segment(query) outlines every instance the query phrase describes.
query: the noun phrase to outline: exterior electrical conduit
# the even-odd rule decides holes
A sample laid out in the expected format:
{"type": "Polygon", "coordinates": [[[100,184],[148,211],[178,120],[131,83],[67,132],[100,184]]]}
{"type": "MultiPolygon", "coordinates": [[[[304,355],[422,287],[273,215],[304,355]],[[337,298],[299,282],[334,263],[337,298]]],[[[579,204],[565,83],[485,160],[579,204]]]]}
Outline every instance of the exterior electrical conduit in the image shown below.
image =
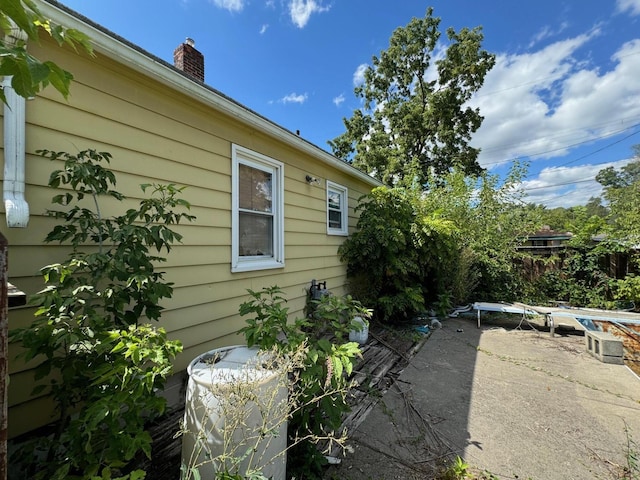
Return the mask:
{"type": "MultiPolygon", "coordinates": [[[[26,228],[29,220],[29,206],[25,198],[25,99],[17,94],[11,86],[11,76],[5,76],[2,83],[7,104],[4,105],[4,162],[3,195],[7,226],[11,228],[26,228]]],[[[6,39],[7,43],[26,40],[26,35],[16,27],[11,35],[6,39]]]]}

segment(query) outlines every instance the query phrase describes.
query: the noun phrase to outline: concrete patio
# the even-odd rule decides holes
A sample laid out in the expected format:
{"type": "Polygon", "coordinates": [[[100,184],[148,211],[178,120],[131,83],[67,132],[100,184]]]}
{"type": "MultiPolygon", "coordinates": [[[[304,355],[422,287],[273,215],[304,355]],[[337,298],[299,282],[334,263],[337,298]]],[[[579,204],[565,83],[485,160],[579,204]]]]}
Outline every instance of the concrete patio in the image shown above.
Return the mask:
{"type": "Polygon", "coordinates": [[[430,337],[365,419],[351,434],[351,451],[340,465],[329,468],[325,479],[431,479],[439,467],[459,455],[481,471],[487,471],[501,479],[614,479],[626,464],[626,452],[640,450],[632,443],[640,440],[640,379],[626,366],[601,363],[586,351],[582,331],[551,335],[541,325],[534,330],[516,328],[520,322],[483,320],[482,329],[477,329],[474,317],[447,319],[430,337]]]}

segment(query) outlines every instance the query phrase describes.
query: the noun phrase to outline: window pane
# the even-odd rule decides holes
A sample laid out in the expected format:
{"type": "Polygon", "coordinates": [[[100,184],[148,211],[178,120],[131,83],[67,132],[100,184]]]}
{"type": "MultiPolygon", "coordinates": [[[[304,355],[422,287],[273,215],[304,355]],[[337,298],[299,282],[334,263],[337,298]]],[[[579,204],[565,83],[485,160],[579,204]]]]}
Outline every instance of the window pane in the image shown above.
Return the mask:
{"type": "Polygon", "coordinates": [[[340,211],[330,210],[329,211],[329,227],[338,229],[342,228],[342,215],[340,211]]]}
{"type": "Polygon", "coordinates": [[[240,163],[239,168],[239,207],[242,209],[263,212],[272,212],[272,174],[240,163]]]}
{"type": "Polygon", "coordinates": [[[273,216],[263,215],[239,212],[239,256],[273,256],[273,216]]]}
{"type": "Polygon", "coordinates": [[[329,208],[338,209],[338,211],[341,207],[341,194],[338,192],[333,191],[329,191],[328,196],[328,202],[329,208]]]}

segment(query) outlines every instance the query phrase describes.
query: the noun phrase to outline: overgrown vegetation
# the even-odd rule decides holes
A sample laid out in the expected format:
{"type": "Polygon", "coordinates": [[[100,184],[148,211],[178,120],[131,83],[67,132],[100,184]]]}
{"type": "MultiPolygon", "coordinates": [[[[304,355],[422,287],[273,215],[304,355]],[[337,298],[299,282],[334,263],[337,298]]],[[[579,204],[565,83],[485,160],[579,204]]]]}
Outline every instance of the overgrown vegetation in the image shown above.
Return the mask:
{"type": "Polygon", "coordinates": [[[516,164],[508,180],[498,189],[496,177],[484,174],[477,182],[458,172],[452,172],[439,184],[426,191],[383,187],[373,190],[357,207],[360,213],[356,231],[340,247],[339,252],[347,267],[353,294],[363,302],[373,308],[379,320],[392,323],[405,320],[433,306],[435,310],[447,310],[447,305],[460,304],[476,298],[510,300],[518,293],[522,283],[516,263],[519,254],[516,248],[537,225],[535,211],[520,208],[519,197],[511,192],[513,187],[522,177],[524,169],[516,164]]]}
{"type": "Polygon", "coordinates": [[[348,274],[351,278],[354,295],[367,305],[373,308],[378,319],[385,322],[399,321],[425,309],[427,295],[438,290],[436,269],[446,269],[448,265],[452,266],[455,254],[455,229],[453,224],[437,215],[430,215],[423,211],[419,191],[381,187],[376,189],[357,207],[360,214],[356,232],[343,243],[339,250],[342,260],[346,262],[348,274]]]}
{"type": "Polygon", "coordinates": [[[297,318],[290,323],[286,300],[281,289],[274,285],[257,292],[249,290],[252,299],[240,305],[240,314],[247,317],[247,324],[241,331],[245,336],[249,347],[256,346],[265,351],[275,350],[281,355],[288,355],[306,345],[305,356],[295,376],[295,397],[302,408],[293,409],[288,427],[288,443],[291,447],[287,468],[288,475],[297,478],[320,478],[326,459],[317,446],[317,439],[326,439],[332,431],[338,433],[329,438],[339,438],[343,414],[349,410],[346,396],[350,386],[347,378],[352,372],[354,359],[361,354],[357,343],[344,341],[352,327],[352,313],[366,314],[366,310],[357,302],[350,298],[324,296],[316,301],[312,318],[297,318]]]}
{"type": "Polygon", "coordinates": [[[51,217],[60,221],[44,240],[70,245],[71,253],[66,261],[45,266],[42,271],[46,287],[31,300],[37,307],[34,321],[29,327],[11,331],[11,338],[23,348],[23,359],[37,362],[35,380],[42,380],[33,393],[51,395],[58,417],[52,434],[22,448],[22,459],[28,459],[26,476],[45,479],[102,478],[140,479],[145,474],[128,466],[140,451],[150,457],[151,437],[145,429],[145,423],[163,412],[166,401],[156,395],[171,370],[171,361],[182,348],[180,342],[169,340],[164,329],[141,323],[144,319],[159,320],[162,310],[159,301],[172,295],[172,286],[155,266],[165,259],[152,251],[169,253],[173,244],[183,238],[170,226],[195,218],[187,213],[176,213],[174,209],[189,209],[189,203],[179,197],[183,189],[172,185],[143,185],[142,190],[148,195],[136,208],[109,219],[101,212],[110,199],[120,202],[126,198],[114,189],[116,183],[115,174],[102,165],[111,159],[110,153],[86,150],[74,155],[63,152],[41,151],[41,155],[64,165],[50,175],[50,188],[65,188],[51,200],[61,209],[46,212],[51,217]]]}
{"type": "Polygon", "coordinates": [[[640,267],[637,247],[640,243],[640,218],[637,207],[640,198],[638,194],[640,183],[640,149],[635,146],[635,160],[618,170],[609,167],[599,172],[596,178],[603,186],[607,206],[602,205],[601,198],[592,198],[587,205],[563,209],[559,208],[547,210],[539,206],[544,222],[562,231],[572,232],[572,237],[560,253],[545,260],[555,268],[546,268],[544,273],[532,282],[526,292],[528,301],[563,300],[573,305],[613,309],[640,306],[640,282],[637,275],[640,267]]]}
{"type": "Polygon", "coordinates": [[[422,188],[411,189],[380,187],[362,199],[358,207],[360,215],[356,230],[338,250],[346,265],[353,295],[375,309],[376,318],[384,322],[399,322],[429,309],[442,312],[449,305],[458,305],[476,300],[491,301],[521,301],[544,304],[550,301],[563,301],[576,306],[616,309],[626,309],[640,304],[640,258],[637,247],[640,242],[640,218],[637,213],[638,192],[640,183],[640,157],[618,171],[606,168],[597,176],[603,185],[608,207],[603,206],[600,199],[594,198],[585,206],[548,210],[543,207],[526,204],[518,186],[526,175],[526,165],[514,164],[508,177],[500,184],[497,176],[485,174],[475,179],[455,170],[422,188]],[[540,256],[521,248],[528,236],[549,223],[571,237],[551,255],[540,256]]]}

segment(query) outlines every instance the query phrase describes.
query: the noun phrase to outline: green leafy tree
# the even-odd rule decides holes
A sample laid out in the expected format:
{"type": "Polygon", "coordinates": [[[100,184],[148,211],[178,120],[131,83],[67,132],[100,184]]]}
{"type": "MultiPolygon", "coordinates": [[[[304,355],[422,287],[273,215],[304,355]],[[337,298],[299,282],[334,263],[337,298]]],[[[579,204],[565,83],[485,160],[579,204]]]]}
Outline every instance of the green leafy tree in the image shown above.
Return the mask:
{"type": "Polygon", "coordinates": [[[604,198],[608,201],[610,209],[609,227],[606,233],[610,240],[608,243],[617,249],[630,255],[630,272],[624,278],[617,280],[614,296],[618,300],[635,302],[637,309],[640,304],[640,279],[633,271],[637,272],[640,268],[640,257],[637,253],[637,246],[640,242],[640,183],[640,145],[634,145],[634,159],[629,163],[618,170],[611,167],[601,170],[596,177],[597,181],[604,186],[604,198]]]}
{"type": "Polygon", "coordinates": [[[549,226],[551,230],[559,232],[572,232],[581,230],[582,224],[592,217],[596,217],[605,220],[609,214],[608,208],[602,204],[602,199],[599,197],[591,197],[585,206],[559,207],[548,209],[542,205],[538,206],[543,224],[549,226]]]}
{"type": "Polygon", "coordinates": [[[141,319],[158,320],[162,309],[157,302],[172,295],[172,286],[156,266],[165,259],[158,252],[171,250],[171,246],[182,238],[171,226],[194,217],[185,213],[174,213],[175,208],[189,208],[189,203],[178,197],[183,189],[172,185],[142,185],[149,195],[136,208],[109,219],[103,216],[100,203],[107,198],[118,201],[124,200],[124,196],[115,190],[115,175],[102,164],[110,162],[111,154],[88,150],[74,155],[62,152],[42,151],[42,155],[62,164],[63,168],[54,171],[49,178],[49,187],[64,189],[51,200],[60,209],[48,211],[49,216],[62,221],[46,236],[46,241],[70,244],[71,252],[67,261],[46,266],[41,270],[47,286],[32,299],[37,307],[35,320],[29,327],[12,331],[11,338],[22,346],[26,361],[36,361],[35,380],[44,380],[33,393],[51,393],[59,416],[54,434],[43,439],[37,449],[43,450],[44,462],[34,462],[39,456],[26,449],[34,475],[28,478],[67,479],[123,478],[132,480],[144,476],[144,471],[130,471],[128,465],[139,451],[150,457],[151,438],[145,429],[146,422],[163,412],[166,402],[156,395],[171,370],[171,361],[181,349],[181,342],[168,340],[164,330],[141,324],[141,319]]]}
{"type": "Polygon", "coordinates": [[[441,57],[439,52],[441,36],[439,29],[440,19],[433,16],[433,8],[428,8],[424,18],[413,18],[407,26],[398,28],[393,32],[388,49],[373,57],[372,65],[366,69],[363,84],[355,88],[355,93],[363,102],[363,107],[355,111],[350,119],[344,119],[346,132],[329,142],[334,154],[389,185],[424,185],[433,173],[439,175],[448,172],[454,165],[467,174],[477,174],[482,171],[476,159],[480,150],[469,145],[470,137],[480,126],[483,119],[478,110],[465,105],[469,99],[482,86],[485,76],[495,63],[495,56],[482,49],[483,34],[480,26],[473,29],[464,28],[457,32],[451,27],[446,32],[448,44],[441,57]]]}
{"type": "MultiPolygon", "coordinates": [[[[602,216],[602,212],[600,199],[591,199],[587,205],[551,210],[551,214],[562,220],[563,229],[572,233],[572,237],[565,243],[565,248],[552,257],[545,259],[551,267],[538,277],[532,280],[529,296],[537,301],[554,300],[562,300],[576,306],[611,308],[616,292],[615,272],[610,271],[609,258],[623,253],[625,249],[622,243],[609,235],[611,230],[606,217],[602,216]],[[603,232],[608,235],[597,239],[603,232]]],[[[544,223],[548,223],[548,212],[543,212],[544,223]]]]}
{"type": "Polygon", "coordinates": [[[609,213],[607,206],[603,205],[601,197],[591,197],[585,206],[587,214],[590,217],[594,216],[602,218],[606,218],[609,213]]]}
{"type": "MultiPolygon", "coordinates": [[[[32,0],[1,0],[0,5],[0,28],[3,34],[0,38],[0,76],[11,77],[11,85],[18,95],[26,98],[35,96],[38,92],[50,84],[66,98],[69,94],[69,88],[73,75],[53,62],[39,59],[28,53],[27,48],[27,41],[39,41],[40,32],[45,32],[60,45],[68,45],[75,49],[79,48],[92,55],[92,49],[88,37],[80,31],[73,29],[66,29],[53,23],[44,17],[32,0]]],[[[4,86],[0,90],[0,100],[6,102],[4,86]]]]}
{"type": "Polygon", "coordinates": [[[634,160],[618,170],[611,167],[602,170],[597,174],[596,180],[604,186],[604,197],[609,202],[610,214],[609,220],[612,228],[610,235],[628,245],[636,245],[640,240],[640,203],[640,145],[635,145],[634,150],[634,160]]]}
{"type": "Polygon", "coordinates": [[[512,300],[522,289],[519,246],[540,225],[539,210],[528,208],[522,200],[523,193],[516,188],[526,173],[526,166],[516,163],[505,181],[500,186],[498,176],[484,173],[476,180],[456,169],[441,178],[439,182],[430,182],[427,190],[380,187],[373,190],[359,206],[360,214],[356,231],[339,249],[342,260],[346,262],[352,293],[364,303],[372,307],[380,320],[388,322],[401,320],[432,306],[444,313],[448,306],[480,298],[484,300],[512,300]]]}

